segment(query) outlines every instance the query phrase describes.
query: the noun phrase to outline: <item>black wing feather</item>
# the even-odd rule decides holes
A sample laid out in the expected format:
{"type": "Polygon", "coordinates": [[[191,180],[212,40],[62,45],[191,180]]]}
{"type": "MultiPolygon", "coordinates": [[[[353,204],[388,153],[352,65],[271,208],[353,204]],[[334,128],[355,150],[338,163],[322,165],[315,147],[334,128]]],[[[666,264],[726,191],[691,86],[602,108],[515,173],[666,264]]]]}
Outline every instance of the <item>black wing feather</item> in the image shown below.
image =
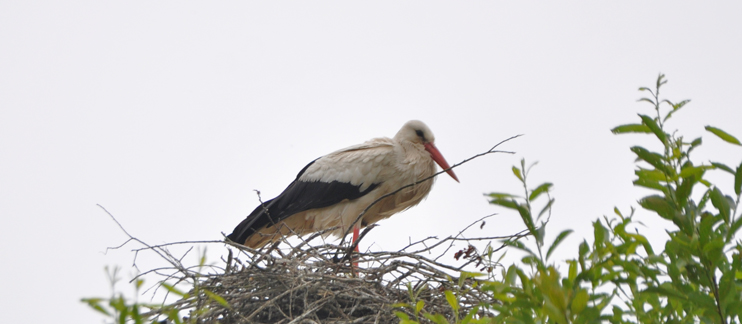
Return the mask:
{"type": "Polygon", "coordinates": [[[277,223],[297,213],[312,209],[327,207],[345,200],[353,200],[363,196],[377,187],[378,183],[370,185],[366,190],[361,191],[359,186],[337,181],[327,182],[318,181],[314,182],[299,181],[300,176],[317,160],[313,160],[301,170],[294,181],[278,196],[256,207],[254,211],[241,222],[228,237],[232,241],[242,244],[251,236],[263,228],[277,223]]]}

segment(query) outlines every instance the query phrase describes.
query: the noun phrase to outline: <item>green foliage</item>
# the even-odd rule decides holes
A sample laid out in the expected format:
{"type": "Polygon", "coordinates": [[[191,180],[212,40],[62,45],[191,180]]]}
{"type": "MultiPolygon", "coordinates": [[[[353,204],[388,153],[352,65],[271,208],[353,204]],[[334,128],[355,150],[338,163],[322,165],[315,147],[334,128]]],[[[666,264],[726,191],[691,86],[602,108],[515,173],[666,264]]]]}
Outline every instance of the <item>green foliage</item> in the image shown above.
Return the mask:
{"type": "MultiPolygon", "coordinates": [[[[549,259],[555,249],[573,231],[565,229],[549,246],[543,242],[548,219],[542,220],[543,215],[550,215],[553,199],[548,193],[552,183],[544,183],[529,191],[527,181],[530,169],[523,160],[511,171],[524,187],[524,195],[493,193],[488,195],[490,203],[517,212],[535,242],[528,244],[517,240],[504,242],[509,246],[525,253],[519,263],[505,268],[499,277],[479,281],[477,287],[491,296],[493,302],[480,304],[469,322],[481,323],[742,323],[742,243],[736,237],[742,223],[738,212],[742,190],[742,164],[734,168],[718,162],[699,163],[691,159],[691,152],[703,143],[700,137],[687,142],[677,131],[668,131],[666,122],[690,101],[673,102],[659,97],[660,88],[667,82],[661,74],[654,89],[643,87],[638,90],[650,94],[638,101],[652,104],[654,116],[639,114],[639,123],[621,125],[611,130],[616,134],[649,134],[661,144],[662,150],[657,152],[636,145],[630,149],[638,157],[635,185],[656,192],[639,200],[639,204],[645,211],[641,217],[656,215],[671,222],[663,249],[656,252],[645,236],[638,231],[634,207],[627,215],[615,208],[613,217],[604,217],[593,222],[593,244],[583,241],[579,246],[576,257],[565,261],[567,267],[560,267],[549,259]],[[706,171],[719,171],[734,178],[733,195],[706,179],[706,171]],[[534,210],[534,205],[545,193],[548,200],[534,210]]],[[[706,126],[706,130],[727,143],[741,145],[736,137],[716,127],[706,126]]],[[[446,297],[453,310],[458,307],[454,292],[447,293],[446,297]]],[[[424,317],[435,323],[443,323],[433,313],[424,317]]]]}
{"type": "MultiPolygon", "coordinates": [[[[391,306],[394,308],[407,308],[413,315],[412,319],[406,312],[397,311],[393,311],[403,324],[418,324],[426,320],[433,323],[440,324],[451,324],[442,314],[437,314],[431,313],[425,310],[425,302],[417,299],[425,289],[429,289],[427,285],[423,285],[415,291],[409,282],[407,286],[411,303],[398,303],[391,306]]],[[[467,289],[465,283],[467,280],[485,275],[482,273],[462,272],[454,289],[455,290],[445,290],[444,295],[449,307],[450,305],[454,319],[454,323],[459,324],[468,324],[485,323],[480,319],[475,319],[479,311],[479,306],[475,306],[469,309],[463,317],[460,316],[462,307],[459,296],[462,290],[467,289]]],[[[478,288],[475,283],[474,288],[478,288]]]]}
{"type": "MultiPolygon", "coordinates": [[[[207,311],[209,306],[203,305],[191,310],[188,317],[182,317],[180,310],[175,304],[166,304],[142,303],[137,301],[136,296],[140,295],[140,290],[144,283],[143,279],[136,277],[132,282],[135,289],[135,300],[129,300],[121,293],[116,293],[115,285],[120,281],[119,273],[120,268],[116,267],[112,269],[106,268],[106,273],[111,286],[112,296],[108,298],[84,298],[80,300],[93,309],[111,319],[116,323],[122,324],[127,323],[141,324],[148,323],[161,323],[163,315],[168,323],[180,324],[191,323],[198,323],[198,315],[207,311]]],[[[230,307],[224,298],[195,284],[191,291],[187,293],[177,288],[175,284],[162,281],[155,285],[164,289],[169,293],[179,297],[179,304],[197,304],[196,295],[205,294],[208,299],[225,307],[230,307]]],[[[204,267],[206,262],[204,249],[200,254],[198,268],[204,267]]],[[[198,283],[197,277],[193,282],[198,283]]]]}
{"type": "MultiPolygon", "coordinates": [[[[111,284],[112,294],[111,298],[84,298],[81,301],[97,311],[112,319],[114,323],[133,323],[137,324],[148,323],[151,321],[146,314],[150,310],[158,308],[158,305],[140,303],[135,300],[131,301],[127,300],[122,293],[115,294],[115,284],[120,281],[119,273],[120,268],[116,267],[112,269],[106,268],[106,273],[111,284]]],[[[140,289],[145,282],[141,279],[135,279],[133,282],[135,290],[135,296],[139,294],[140,289]]],[[[174,323],[182,323],[176,312],[169,319],[174,323]]]]}

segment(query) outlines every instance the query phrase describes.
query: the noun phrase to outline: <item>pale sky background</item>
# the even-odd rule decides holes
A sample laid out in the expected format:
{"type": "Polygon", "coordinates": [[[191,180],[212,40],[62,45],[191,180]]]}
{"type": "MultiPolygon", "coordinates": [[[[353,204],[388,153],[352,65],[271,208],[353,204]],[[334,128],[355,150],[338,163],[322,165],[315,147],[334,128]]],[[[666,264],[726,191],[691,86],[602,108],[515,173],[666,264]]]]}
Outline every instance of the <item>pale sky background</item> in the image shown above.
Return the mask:
{"type": "MultiPolygon", "coordinates": [[[[79,298],[110,295],[103,267],[121,265],[128,280],[133,257],[128,248],[103,254],[106,247],[119,245],[127,238],[96,204],[103,204],[134,235],[152,244],[189,240],[221,239],[258,204],[254,189],[261,190],[265,199],[278,195],[306,163],[326,153],[376,137],[393,136],[408,119],[422,119],[435,132],[438,148],[452,165],[518,133],[527,135],[502,146],[518,154],[484,156],[457,169],[460,185],[446,176],[439,178],[430,196],[420,206],[382,222],[364,242],[390,250],[431,235],[448,236],[481,216],[500,211],[478,235],[506,235],[523,228],[518,215],[489,206],[482,193],[520,190],[509,168],[523,158],[540,162],[531,175],[533,186],[544,181],[553,182],[556,202],[548,237],[568,227],[577,230],[559,251],[570,257],[583,237],[592,237],[591,221],[619,207],[625,211],[647,192],[632,188],[634,158],[628,147],[638,144],[658,148],[650,137],[610,134],[612,126],[638,121],[637,113],[651,114],[650,106],[637,102],[639,86],[651,86],[661,71],[670,79],[663,93],[671,100],[693,99],[668,127],[679,128],[689,138],[704,136],[704,145],[695,153],[698,161],[713,159],[737,166],[742,159],[742,149],[727,145],[702,129],[711,124],[742,138],[742,2],[654,1],[450,2],[428,1],[321,2],[313,1],[230,2],[158,1],[0,1],[0,269],[2,322],[102,323],[102,317],[79,302],[79,298]]],[[[664,223],[645,220],[662,240],[664,223]]],[[[143,255],[137,264],[145,270],[157,263],[143,255]]],[[[225,251],[218,245],[208,247],[214,261],[225,251]]]]}

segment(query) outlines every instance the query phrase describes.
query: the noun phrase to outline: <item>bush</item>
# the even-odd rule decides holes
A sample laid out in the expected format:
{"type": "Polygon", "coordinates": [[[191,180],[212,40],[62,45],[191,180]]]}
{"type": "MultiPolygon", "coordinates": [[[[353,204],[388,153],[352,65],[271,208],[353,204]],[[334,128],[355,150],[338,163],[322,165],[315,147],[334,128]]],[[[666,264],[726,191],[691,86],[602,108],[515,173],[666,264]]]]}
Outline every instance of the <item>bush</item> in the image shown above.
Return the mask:
{"type": "MultiPolygon", "coordinates": [[[[667,131],[666,122],[690,101],[686,100],[675,103],[659,97],[660,88],[667,82],[661,74],[654,89],[643,87],[638,89],[651,95],[638,100],[654,107],[654,117],[640,114],[638,123],[618,126],[612,130],[614,134],[637,133],[647,134],[662,144],[663,152],[653,152],[641,146],[631,147],[638,160],[634,185],[657,192],[640,200],[640,207],[664,219],[671,221],[674,226],[667,231],[668,238],[662,251],[655,251],[643,234],[629,232],[635,222],[635,209],[626,214],[614,208],[615,216],[596,220],[593,224],[594,232],[593,245],[584,240],[579,246],[576,258],[567,260],[568,272],[563,274],[549,258],[553,251],[572,230],[562,231],[549,246],[544,243],[545,222],[542,217],[549,213],[553,199],[547,194],[551,184],[546,182],[529,191],[526,180],[530,168],[522,160],[520,167],[513,167],[513,173],[526,189],[522,195],[499,193],[489,194],[490,203],[518,212],[535,243],[529,246],[519,241],[507,241],[508,245],[526,253],[519,263],[503,269],[500,279],[480,281],[479,289],[491,293],[492,302],[479,305],[480,314],[456,323],[694,323],[740,323],[742,311],[742,244],[735,237],[742,223],[738,210],[742,189],[742,163],[734,169],[720,162],[698,163],[691,160],[691,152],[702,143],[701,137],[687,142],[677,131],[667,131]],[[704,177],[707,171],[721,172],[734,179],[735,199],[704,177]],[[543,195],[549,198],[539,210],[533,204],[543,195]],[[694,190],[704,192],[695,200],[694,190]]],[[[706,130],[728,143],[740,146],[739,140],[718,128],[706,126],[706,130]]],[[[428,316],[435,323],[447,323],[439,317],[428,316]]],[[[417,323],[403,319],[402,323],[417,323]]]]}

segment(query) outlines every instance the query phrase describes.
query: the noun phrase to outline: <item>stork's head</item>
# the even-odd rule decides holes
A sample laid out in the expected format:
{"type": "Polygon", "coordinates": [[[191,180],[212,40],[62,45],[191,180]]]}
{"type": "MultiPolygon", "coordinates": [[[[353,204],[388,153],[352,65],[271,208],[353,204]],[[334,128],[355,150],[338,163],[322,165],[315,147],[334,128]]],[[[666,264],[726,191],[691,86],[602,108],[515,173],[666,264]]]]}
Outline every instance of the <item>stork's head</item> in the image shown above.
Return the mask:
{"type": "Polygon", "coordinates": [[[431,130],[422,122],[418,120],[411,120],[406,123],[398,132],[395,136],[394,139],[398,141],[407,141],[418,144],[422,144],[429,153],[432,159],[454,179],[458,182],[457,177],[448,164],[442,155],[438,150],[434,144],[435,138],[431,130]]]}

